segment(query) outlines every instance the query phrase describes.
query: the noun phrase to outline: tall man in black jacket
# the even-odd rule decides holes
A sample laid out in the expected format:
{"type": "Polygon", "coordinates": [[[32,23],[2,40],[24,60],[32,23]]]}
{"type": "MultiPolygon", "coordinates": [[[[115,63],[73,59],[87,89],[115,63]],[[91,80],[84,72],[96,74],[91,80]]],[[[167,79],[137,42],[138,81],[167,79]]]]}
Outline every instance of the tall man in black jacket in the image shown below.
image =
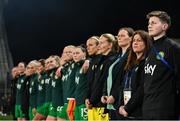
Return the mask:
{"type": "Polygon", "coordinates": [[[170,26],[171,25],[171,21],[170,17],[166,12],[162,11],[151,11],[147,16],[148,20],[149,18],[148,29],[149,35],[153,37],[154,41],[153,42],[153,46],[150,51],[146,60],[144,70],[144,90],[143,111],[143,118],[146,119],[173,119],[178,118],[175,115],[177,111],[175,111],[175,107],[178,107],[176,103],[176,97],[178,88],[179,90],[179,86],[180,76],[177,74],[180,73],[180,49],[179,45],[170,39],[166,36],[166,32],[170,26]]]}

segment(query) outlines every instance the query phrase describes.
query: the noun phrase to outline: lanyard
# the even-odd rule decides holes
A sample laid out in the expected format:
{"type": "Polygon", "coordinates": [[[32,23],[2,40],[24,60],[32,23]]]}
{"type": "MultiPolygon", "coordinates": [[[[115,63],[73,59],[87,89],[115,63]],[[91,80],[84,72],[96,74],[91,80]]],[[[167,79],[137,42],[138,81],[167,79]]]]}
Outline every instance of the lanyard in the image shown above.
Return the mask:
{"type": "Polygon", "coordinates": [[[137,66],[134,66],[130,72],[129,70],[126,74],[125,79],[124,89],[131,89],[131,83],[132,79],[138,68],[137,66]],[[129,83],[129,84],[128,85],[128,83],[129,83]]]}

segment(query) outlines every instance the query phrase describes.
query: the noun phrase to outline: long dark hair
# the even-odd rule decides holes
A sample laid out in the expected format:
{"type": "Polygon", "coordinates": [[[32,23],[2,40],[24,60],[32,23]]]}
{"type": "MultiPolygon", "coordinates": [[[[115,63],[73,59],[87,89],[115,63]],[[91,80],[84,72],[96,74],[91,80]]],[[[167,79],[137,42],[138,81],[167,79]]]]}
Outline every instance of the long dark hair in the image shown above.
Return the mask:
{"type": "Polygon", "coordinates": [[[145,49],[143,55],[138,59],[137,60],[136,53],[133,51],[132,46],[133,41],[131,43],[131,49],[129,53],[127,62],[125,68],[125,70],[130,70],[134,65],[139,64],[139,63],[145,55],[150,49],[152,45],[152,39],[146,31],[142,30],[138,30],[136,31],[135,31],[132,37],[132,41],[133,39],[134,41],[134,36],[136,35],[140,35],[140,38],[141,36],[143,43],[144,41],[145,47],[145,49]]]}

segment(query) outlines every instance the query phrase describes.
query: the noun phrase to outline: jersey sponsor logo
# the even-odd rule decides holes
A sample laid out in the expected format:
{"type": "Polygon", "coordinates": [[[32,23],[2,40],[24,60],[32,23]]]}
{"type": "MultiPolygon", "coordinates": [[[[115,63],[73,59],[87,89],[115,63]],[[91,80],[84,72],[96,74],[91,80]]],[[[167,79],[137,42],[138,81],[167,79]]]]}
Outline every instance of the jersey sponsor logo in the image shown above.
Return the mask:
{"type": "Polygon", "coordinates": [[[50,78],[46,79],[45,78],[45,83],[48,84],[50,83],[50,78]]]}
{"type": "Polygon", "coordinates": [[[79,77],[75,77],[75,80],[76,84],[79,84],[79,77]]]}
{"type": "Polygon", "coordinates": [[[148,63],[144,68],[145,74],[150,74],[152,76],[155,70],[156,66],[157,65],[151,65],[148,63]]]}
{"type": "Polygon", "coordinates": [[[55,87],[56,85],[56,81],[52,81],[52,87],[55,87]]]}
{"type": "Polygon", "coordinates": [[[40,91],[43,89],[42,86],[39,85],[38,88],[39,92],[40,91]]]}
{"type": "Polygon", "coordinates": [[[65,80],[65,76],[63,74],[62,79],[63,82],[65,80]]]}
{"type": "Polygon", "coordinates": [[[63,81],[67,80],[68,76],[69,75],[63,75],[62,80],[63,81]]]}

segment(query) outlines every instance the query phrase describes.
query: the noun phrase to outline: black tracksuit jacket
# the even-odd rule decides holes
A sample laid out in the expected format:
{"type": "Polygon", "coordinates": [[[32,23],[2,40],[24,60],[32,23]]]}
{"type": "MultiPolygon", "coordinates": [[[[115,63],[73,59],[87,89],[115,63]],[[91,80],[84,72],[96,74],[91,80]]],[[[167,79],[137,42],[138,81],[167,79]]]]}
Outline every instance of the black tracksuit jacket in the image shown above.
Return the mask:
{"type": "Polygon", "coordinates": [[[101,102],[101,97],[103,94],[103,88],[106,77],[107,78],[109,66],[113,63],[116,57],[115,54],[111,53],[107,54],[109,55],[103,56],[105,55],[99,56],[99,59],[98,57],[96,61],[95,59],[95,64],[93,64],[92,68],[96,67],[95,68],[93,71],[93,75],[90,77],[94,79],[90,81],[92,82],[87,83],[89,84],[88,97],[87,97],[90,101],[90,102],[93,106],[94,107],[99,107],[104,106],[101,102]]]}
{"type": "MultiPolygon", "coordinates": [[[[131,97],[128,102],[124,107],[125,111],[128,113],[128,117],[130,117],[134,119],[142,119],[142,109],[143,93],[143,83],[144,81],[142,79],[142,75],[144,71],[144,65],[145,59],[144,59],[142,60],[141,60],[139,64],[134,66],[131,70],[127,71],[126,76],[124,76],[123,83],[123,89],[125,89],[128,87],[126,86],[130,86],[131,90],[131,97]],[[128,79],[129,79],[127,84],[125,87],[125,81],[127,78],[127,74],[129,74],[128,79]],[[130,82],[131,79],[131,84],[130,82]]],[[[124,105],[123,100],[121,100],[121,105],[124,105]]],[[[123,92],[123,91],[122,89],[122,94],[123,92]]]]}
{"type": "Polygon", "coordinates": [[[163,37],[155,41],[153,45],[153,48],[155,48],[156,52],[152,49],[151,49],[145,62],[144,73],[144,89],[143,110],[143,118],[146,119],[174,119],[175,112],[175,107],[177,107],[176,102],[175,104],[176,98],[175,100],[176,95],[176,91],[179,90],[180,84],[180,62],[180,50],[179,45],[165,36],[163,36],[163,37]],[[157,54],[158,52],[165,61],[172,67],[170,68],[159,58],[157,54]]]}
{"type": "MultiPolygon", "coordinates": [[[[113,105],[115,109],[118,109],[120,101],[120,100],[122,97],[121,93],[120,95],[120,90],[122,86],[122,81],[125,73],[124,68],[126,64],[129,51],[130,50],[128,50],[115,65],[112,70],[112,87],[110,92],[110,96],[111,94],[115,99],[115,101],[113,105]]],[[[102,95],[107,95],[107,79],[106,77],[106,82],[104,83],[106,83],[103,90],[105,92],[103,92],[104,94],[102,95]]],[[[119,58],[117,57],[115,61],[119,58]]],[[[118,55],[121,56],[121,55],[122,54],[118,55]]],[[[108,70],[109,72],[109,69],[108,70]]],[[[107,75],[108,77],[108,74],[107,75]]]]}

